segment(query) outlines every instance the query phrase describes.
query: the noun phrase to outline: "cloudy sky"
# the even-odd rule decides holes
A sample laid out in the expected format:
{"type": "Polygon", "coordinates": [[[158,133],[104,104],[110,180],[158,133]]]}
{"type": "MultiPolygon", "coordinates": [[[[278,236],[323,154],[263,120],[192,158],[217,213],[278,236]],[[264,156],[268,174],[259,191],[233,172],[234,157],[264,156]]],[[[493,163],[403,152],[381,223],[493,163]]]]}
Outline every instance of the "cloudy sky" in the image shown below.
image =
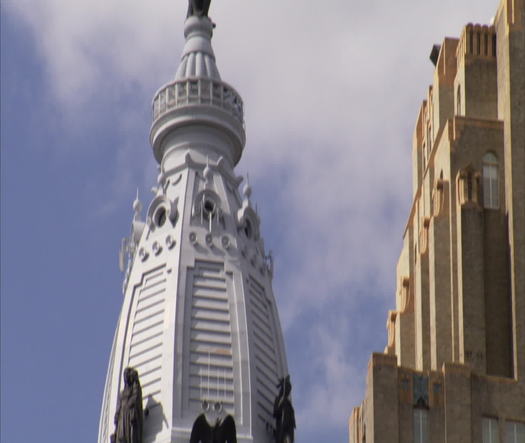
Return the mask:
{"type": "MultiPolygon", "coordinates": [[[[429,49],[446,36],[457,36],[466,22],[488,23],[497,9],[497,0],[302,0],[213,0],[210,15],[217,25],[213,42],[222,79],[233,85],[244,98],[248,142],[237,173],[249,174],[267,248],[272,250],[276,261],[274,288],[284,329],[298,424],[297,442],[347,441],[347,420],[353,406],[360,404],[364,392],[366,366],[371,352],[384,350],[386,311],[394,307],[395,267],[411,199],[411,140],[415,118],[433,75],[429,49]]],[[[121,237],[127,235],[132,214],[131,206],[137,187],[144,202],[151,200],[156,168],[148,142],[152,96],[176,71],[183,43],[184,0],[3,0],[1,4],[1,415],[1,441],[6,443],[47,442],[95,442],[108,355],[122,299],[117,257],[121,237]]]]}

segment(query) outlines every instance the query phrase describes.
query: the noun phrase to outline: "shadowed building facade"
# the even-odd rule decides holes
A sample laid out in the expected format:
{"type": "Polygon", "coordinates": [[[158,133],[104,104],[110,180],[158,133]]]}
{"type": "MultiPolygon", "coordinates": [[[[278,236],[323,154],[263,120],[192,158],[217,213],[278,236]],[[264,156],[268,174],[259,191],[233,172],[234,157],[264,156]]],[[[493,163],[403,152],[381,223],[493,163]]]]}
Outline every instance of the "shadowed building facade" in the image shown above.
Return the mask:
{"type": "Polygon", "coordinates": [[[459,39],[447,38],[433,49],[431,57],[435,67],[433,83],[418,114],[413,139],[413,202],[404,234],[403,245],[397,267],[396,309],[389,312],[387,320],[388,343],[384,353],[374,353],[369,363],[365,398],[361,406],[354,409],[350,421],[350,443],[452,442],[457,443],[525,443],[525,0],[502,0],[492,25],[466,25],[459,39]]]}

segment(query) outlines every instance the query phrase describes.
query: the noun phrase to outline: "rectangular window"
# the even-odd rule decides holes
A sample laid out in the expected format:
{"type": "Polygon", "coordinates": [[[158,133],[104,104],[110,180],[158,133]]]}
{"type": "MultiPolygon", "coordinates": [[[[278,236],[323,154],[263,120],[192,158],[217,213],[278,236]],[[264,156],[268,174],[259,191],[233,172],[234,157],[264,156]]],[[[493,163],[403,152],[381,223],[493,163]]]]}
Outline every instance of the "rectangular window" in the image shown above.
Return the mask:
{"type": "Polygon", "coordinates": [[[428,410],[420,408],[414,409],[413,422],[414,427],[413,429],[414,439],[414,443],[428,443],[428,410]]]}
{"type": "Polygon", "coordinates": [[[506,434],[505,443],[525,443],[525,423],[521,422],[507,421],[506,426],[506,434]]]}
{"type": "Polygon", "coordinates": [[[482,420],[482,443],[499,443],[499,439],[498,420],[497,418],[483,417],[482,420]]]}

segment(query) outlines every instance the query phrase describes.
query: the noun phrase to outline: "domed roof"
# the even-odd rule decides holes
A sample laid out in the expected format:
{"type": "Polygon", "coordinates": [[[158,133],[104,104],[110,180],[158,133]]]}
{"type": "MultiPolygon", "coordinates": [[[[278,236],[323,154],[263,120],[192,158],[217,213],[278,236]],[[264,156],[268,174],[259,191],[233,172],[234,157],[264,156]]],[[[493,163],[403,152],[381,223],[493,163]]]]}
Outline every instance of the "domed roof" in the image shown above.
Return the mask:
{"type": "Polygon", "coordinates": [[[180,65],[175,76],[175,80],[180,80],[192,77],[203,77],[215,80],[221,80],[221,78],[215,62],[215,57],[211,43],[214,25],[208,17],[203,17],[191,16],[186,20],[184,32],[186,39],[180,65]]]}

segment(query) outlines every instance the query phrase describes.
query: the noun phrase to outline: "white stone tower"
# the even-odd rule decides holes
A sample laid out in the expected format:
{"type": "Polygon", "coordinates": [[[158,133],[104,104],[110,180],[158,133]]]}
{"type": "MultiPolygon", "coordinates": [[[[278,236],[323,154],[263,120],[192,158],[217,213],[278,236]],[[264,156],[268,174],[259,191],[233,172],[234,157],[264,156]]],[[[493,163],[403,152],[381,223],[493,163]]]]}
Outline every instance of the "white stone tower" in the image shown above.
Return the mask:
{"type": "Polygon", "coordinates": [[[213,25],[209,18],[192,15],[185,22],[186,41],[180,65],[174,80],[160,89],[153,99],[153,122],[150,139],[154,155],[160,166],[156,193],[142,222],[140,201],[135,201],[131,236],[123,241],[120,265],[125,272],[123,304],[111,352],[100,421],[98,443],[108,443],[114,430],[113,422],[119,393],[123,388],[122,371],[130,365],[138,371],[143,393],[143,408],[149,412],[144,421],[144,442],[188,443],[194,419],[203,412],[230,414],[235,418],[239,442],[271,443],[274,423],[272,413],[278,379],[288,374],[281,330],[271,284],[273,271],[271,258],[266,254],[259,230],[260,221],[250,202],[251,188],[246,183],[241,194],[238,189],[242,179],[235,175],[234,168],[241,156],[245,142],[242,99],[233,88],[221,80],[211,44],[213,25]]]}

